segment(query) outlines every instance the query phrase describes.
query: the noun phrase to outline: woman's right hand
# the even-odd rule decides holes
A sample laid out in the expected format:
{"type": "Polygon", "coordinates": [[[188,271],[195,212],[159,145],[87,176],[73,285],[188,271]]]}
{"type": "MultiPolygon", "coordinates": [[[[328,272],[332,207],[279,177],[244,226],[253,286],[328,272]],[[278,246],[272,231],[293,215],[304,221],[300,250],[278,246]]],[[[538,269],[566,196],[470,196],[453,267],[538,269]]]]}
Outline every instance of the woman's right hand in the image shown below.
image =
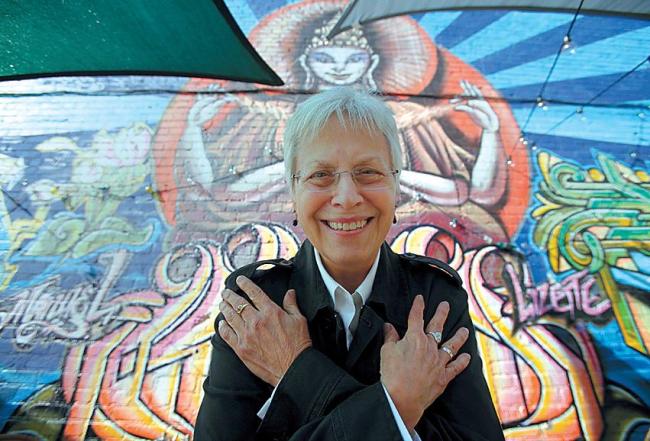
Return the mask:
{"type": "Polygon", "coordinates": [[[419,294],[414,300],[408,319],[408,329],[401,341],[395,329],[391,324],[385,324],[385,341],[381,351],[381,381],[389,394],[407,428],[412,431],[426,410],[442,393],[450,382],[469,365],[471,355],[464,353],[454,358],[444,348],[455,354],[467,340],[469,333],[467,328],[460,328],[451,339],[439,345],[434,336],[435,332],[441,334],[449,312],[449,303],[441,302],[434,315],[425,328],[424,323],[424,299],[419,294]]]}

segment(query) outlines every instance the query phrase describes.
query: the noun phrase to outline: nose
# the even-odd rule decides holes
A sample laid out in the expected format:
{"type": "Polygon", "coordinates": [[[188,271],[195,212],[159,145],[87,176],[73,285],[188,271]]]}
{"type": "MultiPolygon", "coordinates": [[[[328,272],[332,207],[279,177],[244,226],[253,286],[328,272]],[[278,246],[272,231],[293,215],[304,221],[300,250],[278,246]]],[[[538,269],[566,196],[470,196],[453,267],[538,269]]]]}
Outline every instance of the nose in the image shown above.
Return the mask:
{"type": "Polygon", "coordinates": [[[363,201],[363,197],[359,192],[356,184],[353,179],[351,174],[349,172],[345,173],[339,173],[338,182],[336,182],[333,189],[334,193],[332,197],[332,204],[340,206],[344,208],[354,207],[363,201]]]}
{"type": "Polygon", "coordinates": [[[336,61],[336,63],[334,67],[333,68],[334,71],[339,72],[343,72],[346,68],[346,64],[348,64],[344,61],[338,60],[340,61],[336,61]]]}

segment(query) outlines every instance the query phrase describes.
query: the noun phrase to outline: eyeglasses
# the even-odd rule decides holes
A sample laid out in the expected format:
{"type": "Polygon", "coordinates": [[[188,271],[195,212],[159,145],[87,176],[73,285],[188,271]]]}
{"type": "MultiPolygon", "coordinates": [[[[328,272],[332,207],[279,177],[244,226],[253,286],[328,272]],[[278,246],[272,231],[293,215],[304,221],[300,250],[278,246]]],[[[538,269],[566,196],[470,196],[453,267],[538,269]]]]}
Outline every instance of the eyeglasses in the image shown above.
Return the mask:
{"type": "Polygon", "coordinates": [[[327,170],[317,170],[308,174],[302,175],[299,173],[292,175],[292,179],[297,181],[308,190],[314,192],[319,192],[330,191],[337,185],[342,174],[349,174],[355,183],[357,188],[368,191],[377,190],[384,190],[390,187],[390,182],[392,178],[398,174],[400,170],[383,171],[370,167],[361,167],[348,171],[343,171],[335,172],[327,170]]]}

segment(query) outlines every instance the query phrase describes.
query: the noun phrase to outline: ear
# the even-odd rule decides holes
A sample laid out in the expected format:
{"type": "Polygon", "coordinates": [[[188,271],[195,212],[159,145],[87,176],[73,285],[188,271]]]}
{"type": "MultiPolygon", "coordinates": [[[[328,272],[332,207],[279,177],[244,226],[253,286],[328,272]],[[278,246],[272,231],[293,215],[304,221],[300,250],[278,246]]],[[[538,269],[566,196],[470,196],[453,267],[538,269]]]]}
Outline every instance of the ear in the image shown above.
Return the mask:
{"type": "Polygon", "coordinates": [[[365,75],[368,85],[371,90],[377,90],[377,86],[374,77],[374,72],[378,65],[380,58],[378,54],[373,54],[371,57],[371,63],[365,75]]]}
{"type": "Polygon", "coordinates": [[[307,89],[311,89],[314,83],[313,76],[310,69],[307,64],[307,56],[306,54],[302,54],[298,59],[299,62],[305,73],[305,77],[304,88],[307,89]]]}

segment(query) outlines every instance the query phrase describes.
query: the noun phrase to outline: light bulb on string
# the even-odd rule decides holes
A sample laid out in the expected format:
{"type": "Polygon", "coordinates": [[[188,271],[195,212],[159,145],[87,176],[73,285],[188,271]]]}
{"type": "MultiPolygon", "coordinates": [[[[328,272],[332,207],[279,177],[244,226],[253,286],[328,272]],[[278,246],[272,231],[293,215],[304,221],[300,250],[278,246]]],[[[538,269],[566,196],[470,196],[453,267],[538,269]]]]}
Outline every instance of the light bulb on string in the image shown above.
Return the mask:
{"type": "Polygon", "coordinates": [[[576,53],[576,47],[573,41],[569,35],[565,35],[563,39],[563,44],[562,42],[561,50],[564,52],[568,52],[572,55],[576,53]]]}
{"type": "Polygon", "coordinates": [[[575,112],[576,114],[580,115],[580,120],[584,122],[585,120],[586,122],[587,118],[584,113],[584,108],[581,106],[577,108],[575,112]]]}

